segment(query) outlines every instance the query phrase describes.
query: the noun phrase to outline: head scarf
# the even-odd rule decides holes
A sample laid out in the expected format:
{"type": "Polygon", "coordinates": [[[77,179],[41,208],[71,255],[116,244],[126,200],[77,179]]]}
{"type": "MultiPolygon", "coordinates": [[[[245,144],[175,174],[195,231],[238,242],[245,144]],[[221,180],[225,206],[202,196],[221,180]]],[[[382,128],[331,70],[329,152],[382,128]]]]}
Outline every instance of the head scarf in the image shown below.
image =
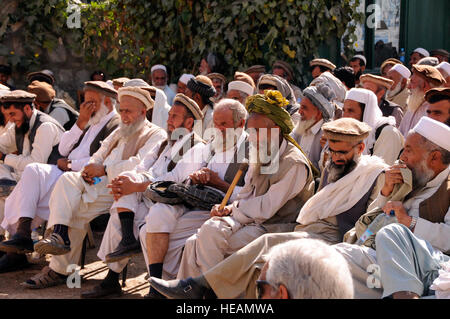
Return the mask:
{"type": "Polygon", "coordinates": [[[378,105],[377,96],[371,91],[366,89],[358,88],[353,88],[348,91],[346,96],[346,100],[353,100],[365,104],[365,107],[362,121],[369,125],[372,129],[367,139],[364,141],[366,145],[364,152],[364,154],[369,154],[369,150],[373,148],[376,141],[375,136],[377,128],[385,124],[395,126],[396,122],[395,118],[391,116],[387,117],[384,117],[381,110],[378,105]]]}

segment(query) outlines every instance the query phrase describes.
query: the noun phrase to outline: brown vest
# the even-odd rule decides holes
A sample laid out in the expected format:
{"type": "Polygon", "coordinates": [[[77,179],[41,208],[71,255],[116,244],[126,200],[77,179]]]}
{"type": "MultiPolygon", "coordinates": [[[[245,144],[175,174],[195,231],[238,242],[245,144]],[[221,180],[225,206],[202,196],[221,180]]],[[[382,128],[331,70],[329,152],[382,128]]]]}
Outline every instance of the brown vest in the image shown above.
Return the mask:
{"type": "Polygon", "coordinates": [[[295,222],[298,216],[300,210],[304,204],[314,193],[314,183],[313,174],[306,158],[295,146],[290,143],[287,143],[286,149],[280,157],[279,162],[279,167],[276,173],[272,174],[258,174],[253,176],[251,184],[243,187],[255,187],[254,194],[256,196],[262,196],[269,190],[270,186],[282,180],[290,169],[294,166],[299,165],[306,165],[308,174],[304,188],[293,198],[289,200],[269,219],[263,223],[264,228],[269,232],[281,232],[292,231],[296,224],[295,222]]]}
{"type": "Polygon", "coordinates": [[[419,217],[427,220],[433,223],[444,223],[444,218],[448,210],[450,203],[450,175],[441,185],[438,189],[432,196],[420,203],[419,208],[419,217]]]}

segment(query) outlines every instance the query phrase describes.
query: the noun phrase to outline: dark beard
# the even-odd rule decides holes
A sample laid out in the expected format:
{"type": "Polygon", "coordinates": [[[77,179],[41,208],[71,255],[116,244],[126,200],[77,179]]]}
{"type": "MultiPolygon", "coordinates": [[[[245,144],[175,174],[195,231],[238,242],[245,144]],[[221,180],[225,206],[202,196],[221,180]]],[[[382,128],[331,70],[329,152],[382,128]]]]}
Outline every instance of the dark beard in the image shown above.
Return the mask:
{"type": "Polygon", "coordinates": [[[328,165],[328,173],[327,182],[329,183],[333,183],[335,182],[352,171],[357,166],[357,162],[356,162],[352,159],[347,163],[343,165],[336,165],[333,161],[332,163],[331,159],[328,165]]]}
{"type": "Polygon", "coordinates": [[[30,127],[29,123],[29,119],[25,118],[25,119],[21,126],[19,127],[15,126],[15,131],[16,135],[24,135],[29,131],[30,127]]]}
{"type": "Polygon", "coordinates": [[[362,71],[360,70],[359,69],[358,73],[355,74],[355,79],[358,80],[359,80],[360,76],[362,75],[362,71]]]}

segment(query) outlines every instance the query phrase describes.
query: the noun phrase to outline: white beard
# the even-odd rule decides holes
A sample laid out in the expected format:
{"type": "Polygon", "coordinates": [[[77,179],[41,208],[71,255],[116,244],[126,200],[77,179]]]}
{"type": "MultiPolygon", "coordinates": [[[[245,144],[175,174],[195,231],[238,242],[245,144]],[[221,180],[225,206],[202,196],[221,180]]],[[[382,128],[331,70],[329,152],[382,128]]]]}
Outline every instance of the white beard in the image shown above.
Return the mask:
{"type": "Polygon", "coordinates": [[[300,120],[294,129],[294,134],[299,135],[301,136],[305,134],[307,130],[311,128],[315,123],[315,119],[311,119],[309,120],[300,120]]]}
{"type": "Polygon", "coordinates": [[[102,102],[100,108],[95,114],[94,116],[90,118],[88,122],[88,126],[96,125],[97,124],[110,112],[109,110],[104,103],[105,102],[102,102]]]}
{"type": "Polygon", "coordinates": [[[410,94],[408,97],[407,102],[408,110],[412,112],[414,112],[422,105],[425,100],[424,99],[424,92],[421,90],[417,88],[410,90],[410,94]]]}
{"type": "Polygon", "coordinates": [[[402,92],[401,82],[397,82],[399,83],[392,89],[387,91],[386,95],[388,100],[391,99],[397,95],[401,90],[402,92]]]}
{"type": "Polygon", "coordinates": [[[226,130],[226,134],[225,139],[222,134],[219,130],[215,129],[213,138],[211,142],[212,149],[216,152],[224,152],[232,148],[236,145],[237,141],[242,133],[242,129],[230,129],[226,130]]]}
{"type": "Polygon", "coordinates": [[[119,123],[119,134],[122,138],[126,138],[132,135],[141,129],[142,129],[145,123],[145,117],[143,117],[139,119],[134,123],[126,125],[122,122],[119,123]]]}

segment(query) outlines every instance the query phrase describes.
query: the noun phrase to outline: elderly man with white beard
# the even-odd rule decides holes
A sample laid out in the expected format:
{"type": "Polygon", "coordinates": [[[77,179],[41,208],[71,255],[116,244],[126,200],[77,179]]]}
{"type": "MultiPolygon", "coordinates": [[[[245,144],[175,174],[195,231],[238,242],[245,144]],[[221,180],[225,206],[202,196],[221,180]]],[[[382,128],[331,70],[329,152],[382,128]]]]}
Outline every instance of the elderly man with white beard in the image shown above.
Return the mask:
{"type": "MultiPolygon", "coordinates": [[[[206,131],[207,135],[212,133],[212,140],[202,148],[192,149],[185,154],[174,170],[164,175],[165,180],[174,181],[180,183],[188,178],[192,184],[207,185],[225,193],[228,189],[241,165],[242,160],[248,157],[248,151],[247,134],[244,130],[245,121],[247,113],[243,105],[232,99],[222,99],[215,107],[213,117],[214,128],[206,131]]],[[[145,259],[151,276],[159,278],[172,278],[176,277],[185,243],[188,238],[195,233],[210,216],[210,211],[189,208],[182,204],[172,205],[161,203],[155,203],[149,210],[145,218],[145,225],[141,228],[140,237],[145,259]]],[[[234,201],[244,184],[245,171],[234,189],[230,198],[234,201]]],[[[145,298],[162,298],[153,288],[145,298]]]]}
{"type": "Polygon", "coordinates": [[[395,64],[387,73],[386,77],[394,82],[391,88],[387,91],[386,96],[387,100],[399,105],[404,113],[407,109],[407,100],[409,95],[408,82],[411,75],[411,71],[408,68],[401,64],[395,64]]]}
{"type": "MultiPolygon", "coordinates": [[[[135,170],[121,173],[109,186],[114,194],[115,200],[110,210],[111,215],[98,252],[98,257],[108,263],[109,272],[102,282],[91,290],[82,292],[81,298],[97,298],[122,294],[122,289],[119,283],[119,275],[127,265],[131,256],[141,253],[141,246],[138,239],[139,231],[145,223],[145,217],[155,202],[147,198],[144,194],[151,183],[168,180],[167,174],[175,169],[185,154],[189,152],[201,152],[205,145],[204,141],[193,131],[194,121],[202,121],[203,114],[197,104],[183,94],[177,94],[169,114],[169,118],[167,122],[169,136],[167,141],[163,143],[157,155],[158,159],[154,160],[155,153],[149,153],[138,166],[135,170]]],[[[145,241],[145,231],[139,238],[145,241]]]]}
{"type": "Polygon", "coordinates": [[[372,91],[360,88],[352,88],[347,94],[344,104],[343,117],[350,117],[368,124],[373,129],[365,141],[366,147],[363,154],[375,155],[383,159],[388,164],[393,164],[402,150],[404,140],[402,135],[399,130],[395,127],[395,120],[392,116],[388,117],[384,117],[378,105],[376,96],[372,91]]]}
{"type": "Polygon", "coordinates": [[[449,261],[450,245],[449,175],[450,153],[450,128],[444,124],[424,116],[407,136],[404,150],[400,158],[401,162],[385,170],[384,185],[369,211],[389,214],[394,211],[397,221],[382,228],[375,236],[375,244],[361,246],[344,243],[333,246],[343,254],[350,266],[354,282],[355,298],[378,298],[383,297],[404,298],[417,298],[431,294],[430,285],[437,276],[443,262],[449,261]]]}
{"type": "Polygon", "coordinates": [[[424,96],[427,91],[433,88],[439,87],[445,84],[446,82],[442,75],[435,67],[424,65],[412,65],[412,75],[408,87],[410,90],[410,94],[407,102],[408,108],[399,127],[400,132],[405,136],[408,134],[409,130],[413,128],[423,116],[426,116],[426,111],[429,104],[425,100],[424,96]]]}
{"type": "Polygon", "coordinates": [[[34,249],[41,254],[52,254],[50,265],[45,267],[42,271],[23,284],[25,287],[35,289],[44,288],[64,283],[69,270],[67,265],[79,263],[82,245],[90,221],[111,208],[114,198],[106,186],[122,172],[134,169],[148,153],[158,151],[161,144],[167,137],[165,131],[146,120],[146,111],[151,105],[151,95],[146,91],[137,87],[123,87],[118,90],[121,121],[118,128],[105,139],[100,148],[90,159],[88,163],[81,172],[67,172],[59,178],[53,190],[49,201],[50,213],[48,223],[48,228],[54,228],[51,235],[35,244],[34,249]]]}
{"type": "Polygon", "coordinates": [[[335,99],[336,95],[328,85],[319,82],[316,86],[307,87],[303,92],[304,97],[301,101],[300,106],[299,113],[301,117],[298,123],[291,134],[294,139],[300,146],[313,165],[319,169],[319,162],[322,150],[320,140],[322,136],[322,132],[321,128],[323,124],[332,120],[335,112],[335,106],[331,101],[335,99]]]}
{"type": "Polygon", "coordinates": [[[58,179],[65,171],[80,171],[88,162],[90,158],[99,148],[101,143],[119,124],[119,117],[114,107],[117,96],[117,92],[102,81],[85,82],[85,101],[80,107],[80,116],[73,127],[62,135],[59,147],[60,154],[65,157],[58,160],[56,165],[37,163],[33,163],[26,166],[21,179],[5,202],[5,217],[1,225],[13,235],[10,240],[0,243],[0,251],[8,253],[0,263],[0,272],[20,269],[19,265],[25,266],[29,263],[19,264],[18,260],[26,261],[24,253],[33,252],[33,243],[31,237],[31,230],[49,218],[49,197],[58,179]]]}
{"type": "Polygon", "coordinates": [[[322,174],[319,191],[302,206],[296,220],[299,223],[292,232],[274,233],[266,234],[256,239],[198,277],[166,282],[152,278],[150,282],[156,289],[168,297],[175,298],[200,298],[215,294],[219,298],[255,298],[255,282],[266,260],[265,257],[272,247],[278,244],[308,237],[317,238],[332,244],[341,242],[344,235],[354,224],[362,214],[366,212],[367,207],[377,196],[383,183],[379,178],[380,174],[387,166],[381,159],[373,156],[362,155],[364,147],[364,141],[371,129],[368,125],[354,119],[343,118],[323,124],[324,135],[329,140],[331,155],[322,174]]]}

